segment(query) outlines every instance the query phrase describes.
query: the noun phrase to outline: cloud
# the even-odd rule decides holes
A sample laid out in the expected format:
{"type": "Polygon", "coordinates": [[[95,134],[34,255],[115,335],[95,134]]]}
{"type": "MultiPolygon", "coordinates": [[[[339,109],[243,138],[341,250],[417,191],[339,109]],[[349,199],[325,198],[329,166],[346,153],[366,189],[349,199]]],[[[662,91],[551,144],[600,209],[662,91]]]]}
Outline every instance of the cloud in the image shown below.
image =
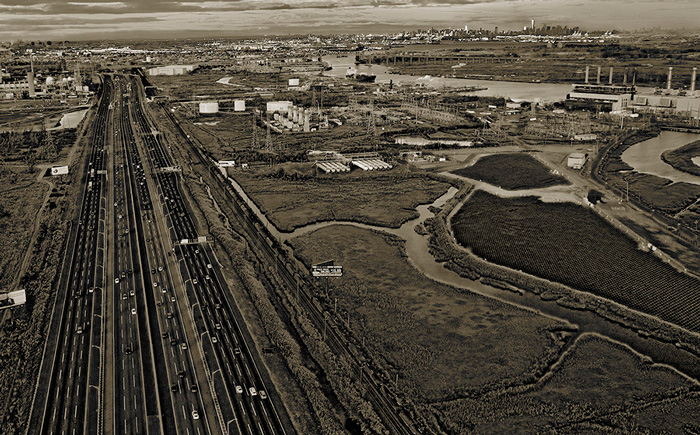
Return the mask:
{"type": "Polygon", "coordinates": [[[535,19],[538,24],[557,24],[582,27],[590,30],[650,27],[681,28],[698,28],[697,18],[700,14],[700,3],[696,0],[667,0],[662,9],[656,0],[591,0],[572,2],[565,0],[251,0],[72,0],[67,2],[56,0],[0,0],[0,39],[72,39],[118,37],[145,37],[244,36],[267,34],[330,33],[373,33],[433,27],[437,28],[456,27],[486,28],[517,29],[535,19]]]}

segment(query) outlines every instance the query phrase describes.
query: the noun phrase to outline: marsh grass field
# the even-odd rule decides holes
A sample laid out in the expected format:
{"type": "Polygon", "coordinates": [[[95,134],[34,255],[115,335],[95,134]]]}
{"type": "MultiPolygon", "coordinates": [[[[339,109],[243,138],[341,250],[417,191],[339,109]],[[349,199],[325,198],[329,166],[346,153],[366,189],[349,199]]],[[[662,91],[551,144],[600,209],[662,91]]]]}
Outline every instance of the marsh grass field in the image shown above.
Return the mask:
{"type": "Polygon", "coordinates": [[[676,270],[650,252],[643,250],[632,240],[591,211],[577,205],[568,203],[542,203],[536,197],[501,198],[478,190],[453,217],[452,226],[457,242],[469,248],[477,255],[489,261],[607,298],[637,310],[654,315],[692,331],[700,331],[700,312],[694,302],[700,299],[700,281],[676,270]]]}
{"type": "Polygon", "coordinates": [[[524,390],[505,392],[485,397],[462,399],[436,404],[448,425],[452,424],[456,433],[607,433],[617,429],[621,433],[687,433],[696,424],[694,420],[700,410],[696,384],[666,366],[656,365],[634,353],[625,347],[596,335],[588,334],[579,337],[548,375],[524,390]]]}
{"type": "Polygon", "coordinates": [[[403,241],[392,236],[348,225],[334,225],[304,235],[291,241],[295,254],[308,266],[322,260],[332,259],[344,267],[344,277],[332,280],[329,289],[329,301],[337,298],[338,310],[348,314],[352,331],[364,340],[373,355],[379,355],[391,372],[398,372],[400,390],[420,403],[425,404],[533,381],[558,355],[568,336],[567,324],[478,295],[433,282],[418,272],[403,256],[403,241]]]}
{"type": "Polygon", "coordinates": [[[389,171],[366,173],[355,171],[348,173],[314,177],[307,166],[287,165],[270,170],[263,168],[245,172],[237,171],[232,173],[233,177],[279,230],[287,232],[308,224],[327,220],[354,221],[397,228],[405,221],[417,217],[416,205],[431,203],[449,189],[449,184],[431,179],[423,174],[406,172],[406,167],[399,167],[389,171]]]}
{"type": "Polygon", "coordinates": [[[36,180],[36,173],[30,173],[25,170],[6,169],[0,172],[0,245],[2,249],[0,256],[0,289],[5,289],[16,277],[24,256],[27,251],[37,215],[43,201],[47,186],[36,180]]]}
{"type": "Polygon", "coordinates": [[[452,172],[458,175],[482,181],[509,190],[516,190],[538,188],[569,184],[565,178],[551,172],[549,168],[532,157],[526,154],[496,154],[483,156],[472,165],[452,172]]]}

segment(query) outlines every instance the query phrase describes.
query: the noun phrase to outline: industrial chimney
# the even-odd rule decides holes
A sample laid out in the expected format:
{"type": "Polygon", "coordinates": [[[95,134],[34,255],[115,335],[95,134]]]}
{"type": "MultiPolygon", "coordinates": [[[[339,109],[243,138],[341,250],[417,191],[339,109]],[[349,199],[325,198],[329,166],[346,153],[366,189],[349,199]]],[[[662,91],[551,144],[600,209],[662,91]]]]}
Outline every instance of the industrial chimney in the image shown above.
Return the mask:
{"type": "Polygon", "coordinates": [[[607,84],[612,85],[613,83],[613,67],[611,66],[609,70],[609,83],[607,84]]]}
{"type": "Polygon", "coordinates": [[[588,84],[589,82],[589,66],[586,66],[585,75],[585,83],[588,84]]]}
{"type": "Polygon", "coordinates": [[[36,96],[35,89],[34,72],[32,71],[27,73],[28,89],[28,94],[30,98],[34,98],[36,96]]]}
{"type": "Polygon", "coordinates": [[[672,75],[673,67],[669,67],[668,72],[667,89],[667,90],[671,90],[672,75]]]}
{"type": "Polygon", "coordinates": [[[625,68],[623,79],[623,85],[627,85],[627,80],[628,70],[629,69],[625,68]]]}
{"type": "Polygon", "coordinates": [[[698,68],[694,67],[692,73],[691,82],[691,86],[690,91],[693,92],[695,91],[696,81],[696,77],[697,69],[698,68]]]}
{"type": "Polygon", "coordinates": [[[601,72],[601,66],[599,65],[597,69],[597,84],[600,84],[601,72]]]}

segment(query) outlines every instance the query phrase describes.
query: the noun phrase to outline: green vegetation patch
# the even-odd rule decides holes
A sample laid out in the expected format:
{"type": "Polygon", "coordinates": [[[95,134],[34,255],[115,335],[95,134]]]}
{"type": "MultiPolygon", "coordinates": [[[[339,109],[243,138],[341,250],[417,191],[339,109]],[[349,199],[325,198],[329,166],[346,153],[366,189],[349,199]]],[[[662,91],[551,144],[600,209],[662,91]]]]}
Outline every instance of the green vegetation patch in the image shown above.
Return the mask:
{"type": "Polygon", "coordinates": [[[461,245],[470,247],[474,253],[487,260],[611,299],[626,306],[654,315],[694,331],[700,330],[700,313],[695,302],[700,300],[700,281],[680,273],[648,252],[638,249],[637,244],[606,222],[592,211],[570,203],[543,203],[534,197],[505,199],[478,190],[453,218],[452,223],[456,239],[461,245]]]}
{"type": "Polygon", "coordinates": [[[663,161],[669,164],[678,170],[695,175],[700,176],[700,166],[697,165],[691,160],[695,157],[700,156],[700,140],[685,145],[677,149],[665,151],[661,156],[663,161]]]}
{"type": "Polygon", "coordinates": [[[509,190],[514,190],[549,187],[549,186],[569,184],[567,180],[561,176],[552,173],[549,168],[528,154],[497,154],[484,156],[471,166],[454,171],[455,174],[477,180],[481,180],[493,185],[509,190]]]}
{"type": "MultiPolygon", "coordinates": [[[[664,432],[663,422],[670,423],[665,417],[653,422],[643,418],[643,411],[637,416],[633,416],[633,410],[640,411],[650,403],[663,402],[694,387],[693,383],[668,367],[651,364],[625,347],[595,335],[585,335],[580,338],[547,377],[524,393],[504,393],[485,398],[458,400],[436,405],[443,413],[446,425],[455,428],[455,434],[468,427],[475,433],[533,433],[548,432],[558,428],[569,428],[565,433],[580,433],[586,429],[591,429],[588,422],[593,422],[598,426],[626,427],[631,430],[625,433],[644,433],[647,428],[664,432]],[[570,430],[575,425],[577,430],[570,430]],[[582,420],[588,423],[581,425],[582,420]]],[[[692,422],[699,413],[698,400],[685,405],[667,403],[663,409],[670,412],[684,409],[690,413],[683,415],[678,413],[676,423],[679,428],[692,422]]]]}
{"type": "Polygon", "coordinates": [[[0,255],[0,289],[6,289],[16,277],[28,247],[37,215],[43,201],[47,186],[36,181],[36,175],[23,171],[3,170],[0,174],[0,246],[2,246],[2,255],[0,255]]]}
{"type": "Polygon", "coordinates": [[[319,221],[337,220],[354,221],[391,227],[398,227],[404,222],[418,216],[415,206],[431,203],[448,190],[449,184],[431,179],[421,174],[412,175],[403,173],[400,168],[387,172],[370,174],[354,171],[353,173],[314,177],[308,173],[288,168],[280,168],[267,172],[236,172],[233,176],[277,228],[283,231],[291,231],[295,228],[319,221]]]}
{"type": "Polygon", "coordinates": [[[348,225],[335,225],[307,234],[292,241],[295,253],[307,266],[331,258],[344,267],[344,277],[330,279],[329,300],[337,299],[337,306],[343,320],[349,314],[351,330],[364,340],[370,351],[387,365],[391,373],[399,372],[399,389],[420,403],[441,400],[458,395],[478,394],[483,390],[530,381],[558,356],[565,335],[552,333],[565,326],[551,319],[478,295],[433,282],[421,274],[403,258],[403,241],[393,237],[348,225]]]}

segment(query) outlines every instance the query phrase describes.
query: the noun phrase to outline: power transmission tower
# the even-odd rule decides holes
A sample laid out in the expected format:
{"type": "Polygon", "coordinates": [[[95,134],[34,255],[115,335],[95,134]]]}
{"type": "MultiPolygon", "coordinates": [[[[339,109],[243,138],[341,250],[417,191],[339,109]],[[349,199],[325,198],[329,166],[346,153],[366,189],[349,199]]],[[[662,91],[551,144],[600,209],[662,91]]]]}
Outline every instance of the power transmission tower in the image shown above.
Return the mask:
{"type": "Polygon", "coordinates": [[[260,147],[258,135],[257,130],[257,116],[255,112],[253,110],[252,115],[252,147],[253,149],[257,149],[260,147]]]}
{"type": "Polygon", "coordinates": [[[376,123],[374,115],[374,107],[373,100],[370,100],[369,105],[369,110],[367,124],[367,133],[368,143],[372,146],[376,148],[378,144],[377,137],[376,123]]]}
{"type": "Polygon", "coordinates": [[[266,126],[267,124],[266,139],[265,148],[267,152],[272,152],[273,150],[273,146],[271,136],[270,126],[269,113],[267,116],[267,121],[266,126]]]}
{"type": "Polygon", "coordinates": [[[50,159],[54,159],[56,158],[58,154],[55,142],[50,129],[49,129],[47,130],[46,131],[46,135],[45,139],[46,143],[45,147],[47,155],[50,159]]]}

